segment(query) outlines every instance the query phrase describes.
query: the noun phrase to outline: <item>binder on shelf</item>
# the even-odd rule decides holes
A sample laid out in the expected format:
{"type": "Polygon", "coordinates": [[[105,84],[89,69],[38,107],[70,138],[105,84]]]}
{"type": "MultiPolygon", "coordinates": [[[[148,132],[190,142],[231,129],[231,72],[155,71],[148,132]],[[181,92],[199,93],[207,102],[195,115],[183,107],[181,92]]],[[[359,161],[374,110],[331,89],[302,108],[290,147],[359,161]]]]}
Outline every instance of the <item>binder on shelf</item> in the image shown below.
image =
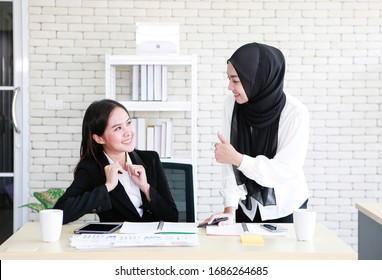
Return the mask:
{"type": "Polygon", "coordinates": [[[147,132],[146,139],[147,137],[146,146],[146,150],[150,150],[153,151],[154,149],[154,126],[147,126],[147,132]]]}
{"type": "Polygon", "coordinates": [[[169,158],[171,158],[172,154],[172,150],[171,152],[172,146],[172,122],[171,120],[167,120],[166,123],[166,130],[165,145],[166,145],[165,149],[165,153],[164,157],[169,158]]]}
{"type": "Polygon", "coordinates": [[[154,65],[154,99],[155,101],[159,101],[162,100],[162,69],[161,65],[154,65]]]}
{"type": "Polygon", "coordinates": [[[166,65],[162,65],[161,72],[161,100],[163,101],[167,101],[167,67],[166,65]]]}
{"type": "Polygon", "coordinates": [[[142,150],[146,150],[146,122],[145,118],[137,118],[137,129],[136,136],[137,134],[136,141],[137,141],[136,145],[137,149],[142,150]]]}
{"type": "Polygon", "coordinates": [[[138,132],[137,118],[132,118],[132,120],[131,118],[132,124],[136,132],[136,141],[138,141],[137,137],[138,138],[137,130],[138,132]]]}
{"type": "MultiPolygon", "coordinates": [[[[161,158],[171,158],[172,152],[171,150],[172,146],[172,120],[167,120],[157,125],[146,125],[146,150],[152,150],[157,151],[161,158]]],[[[137,139],[144,137],[137,134],[137,139]]],[[[142,141],[138,140],[136,141],[142,141]]]]}
{"type": "Polygon", "coordinates": [[[147,65],[147,100],[149,101],[153,101],[154,99],[154,65],[147,65]]]}
{"type": "Polygon", "coordinates": [[[154,149],[160,156],[161,154],[161,130],[162,126],[160,125],[155,125],[154,128],[154,149]]]}
{"type": "Polygon", "coordinates": [[[140,70],[141,84],[140,82],[141,88],[141,96],[140,100],[145,101],[147,100],[147,67],[146,65],[142,65],[140,66],[140,70]]]}
{"type": "Polygon", "coordinates": [[[134,101],[138,101],[139,99],[139,65],[133,65],[132,70],[132,100],[134,101]]]}
{"type": "Polygon", "coordinates": [[[161,127],[161,134],[160,151],[160,157],[164,158],[166,154],[166,122],[162,122],[161,127]]]}

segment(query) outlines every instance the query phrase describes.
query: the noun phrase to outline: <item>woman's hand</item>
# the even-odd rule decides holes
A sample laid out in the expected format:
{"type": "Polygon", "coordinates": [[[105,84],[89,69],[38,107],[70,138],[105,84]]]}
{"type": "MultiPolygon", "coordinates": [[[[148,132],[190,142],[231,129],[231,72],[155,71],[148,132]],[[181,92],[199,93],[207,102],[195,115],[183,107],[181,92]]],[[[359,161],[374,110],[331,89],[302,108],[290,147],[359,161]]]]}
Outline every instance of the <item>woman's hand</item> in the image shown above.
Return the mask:
{"type": "Polygon", "coordinates": [[[118,172],[120,172],[123,170],[121,166],[117,163],[112,163],[114,164],[106,165],[104,169],[106,178],[106,182],[105,184],[108,191],[109,192],[111,191],[117,186],[118,182],[118,172]]]}
{"type": "Polygon", "coordinates": [[[126,168],[129,174],[134,182],[140,189],[145,195],[149,202],[151,199],[149,189],[150,191],[150,186],[147,181],[147,178],[145,170],[143,166],[142,165],[138,165],[130,164],[126,163],[126,168]]]}
{"type": "Polygon", "coordinates": [[[229,220],[219,222],[217,226],[221,226],[235,223],[235,208],[231,207],[226,207],[224,213],[220,213],[211,215],[210,217],[206,219],[202,222],[200,224],[206,223],[210,224],[213,220],[218,218],[227,217],[228,219],[229,220]]]}
{"type": "Polygon", "coordinates": [[[243,155],[236,151],[234,147],[225,139],[221,133],[222,132],[218,132],[218,137],[221,143],[215,143],[214,148],[215,146],[215,158],[218,163],[227,163],[232,164],[238,167],[241,163],[243,158],[243,155]]]}

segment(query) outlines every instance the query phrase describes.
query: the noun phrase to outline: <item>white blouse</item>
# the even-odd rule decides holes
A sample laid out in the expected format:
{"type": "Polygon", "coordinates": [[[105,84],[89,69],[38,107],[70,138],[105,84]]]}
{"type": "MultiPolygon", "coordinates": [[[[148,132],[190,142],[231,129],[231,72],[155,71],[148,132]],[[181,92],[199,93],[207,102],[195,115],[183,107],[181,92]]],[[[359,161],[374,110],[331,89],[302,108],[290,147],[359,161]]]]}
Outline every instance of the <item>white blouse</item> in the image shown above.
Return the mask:
{"type": "MultiPolygon", "coordinates": [[[[238,168],[245,176],[255,181],[262,186],[274,188],[276,199],[276,205],[264,206],[251,197],[252,201],[252,211],[247,210],[241,200],[244,200],[247,193],[245,185],[237,185],[233,169],[231,164],[222,164],[222,173],[223,177],[222,182],[223,187],[221,193],[224,198],[224,203],[225,207],[233,207],[237,208],[239,203],[245,213],[252,221],[255,215],[258,206],[263,220],[275,219],[287,216],[300,207],[309,198],[309,192],[303,170],[303,166],[307,151],[309,134],[309,113],[306,107],[302,103],[292,96],[286,95],[287,99],[280,117],[278,135],[278,145],[276,154],[272,160],[262,155],[252,157],[244,155],[242,163],[238,168]]],[[[233,109],[235,101],[233,94],[230,94],[226,99],[223,112],[222,133],[226,139],[230,139],[231,122],[233,109]]]]}
{"type": "MultiPolygon", "coordinates": [[[[139,207],[142,206],[142,199],[139,186],[136,185],[129,175],[127,171],[123,170],[122,169],[122,174],[118,174],[118,179],[124,188],[131,201],[135,207],[140,216],[142,217],[143,213],[143,209],[139,207]]],[[[106,156],[110,164],[114,163],[114,161],[105,153],[106,156]]],[[[127,162],[132,165],[132,162],[128,154],[127,152],[127,162]]]]}

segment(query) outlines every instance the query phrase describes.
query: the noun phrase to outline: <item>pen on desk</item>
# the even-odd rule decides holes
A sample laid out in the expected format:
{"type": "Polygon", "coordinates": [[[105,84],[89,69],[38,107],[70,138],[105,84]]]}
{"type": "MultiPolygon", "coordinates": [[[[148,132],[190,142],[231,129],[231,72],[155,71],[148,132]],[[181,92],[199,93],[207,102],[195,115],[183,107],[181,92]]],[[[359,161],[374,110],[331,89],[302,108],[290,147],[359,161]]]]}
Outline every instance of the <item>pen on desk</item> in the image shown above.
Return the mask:
{"type": "Polygon", "coordinates": [[[247,227],[246,223],[243,222],[241,223],[244,233],[249,233],[248,227],[247,227]]]}
{"type": "Polygon", "coordinates": [[[157,231],[160,232],[162,231],[164,225],[164,221],[159,221],[157,228],[157,231]]]}

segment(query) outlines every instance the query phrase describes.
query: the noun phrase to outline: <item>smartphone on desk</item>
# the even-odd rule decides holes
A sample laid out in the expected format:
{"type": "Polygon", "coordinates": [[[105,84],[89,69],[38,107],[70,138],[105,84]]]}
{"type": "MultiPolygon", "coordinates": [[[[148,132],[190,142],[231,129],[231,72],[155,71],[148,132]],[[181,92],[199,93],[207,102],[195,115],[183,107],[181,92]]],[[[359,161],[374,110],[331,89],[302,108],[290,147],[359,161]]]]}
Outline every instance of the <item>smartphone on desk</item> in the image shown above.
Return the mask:
{"type": "Polygon", "coordinates": [[[84,234],[82,233],[91,234],[108,234],[113,232],[121,228],[122,224],[123,223],[105,223],[91,222],[74,230],[75,235],[76,234],[84,234]]]}
{"type": "Polygon", "coordinates": [[[210,224],[206,223],[202,223],[197,226],[199,228],[205,228],[207,226],[214,226],[219,224],[219,222],[223,221],[227,221],[228,219],[228,217],[223,217],[219,218],[215,218],[210,224]]]}
{"type": "Polygon", "coordinates": [[[277,232],[286,232],[287,230],[286,228],[279,225],[273,224],[260,224],[260,228],[261,227],[267,230],[268,231],[276,233],[277,232]]]}

